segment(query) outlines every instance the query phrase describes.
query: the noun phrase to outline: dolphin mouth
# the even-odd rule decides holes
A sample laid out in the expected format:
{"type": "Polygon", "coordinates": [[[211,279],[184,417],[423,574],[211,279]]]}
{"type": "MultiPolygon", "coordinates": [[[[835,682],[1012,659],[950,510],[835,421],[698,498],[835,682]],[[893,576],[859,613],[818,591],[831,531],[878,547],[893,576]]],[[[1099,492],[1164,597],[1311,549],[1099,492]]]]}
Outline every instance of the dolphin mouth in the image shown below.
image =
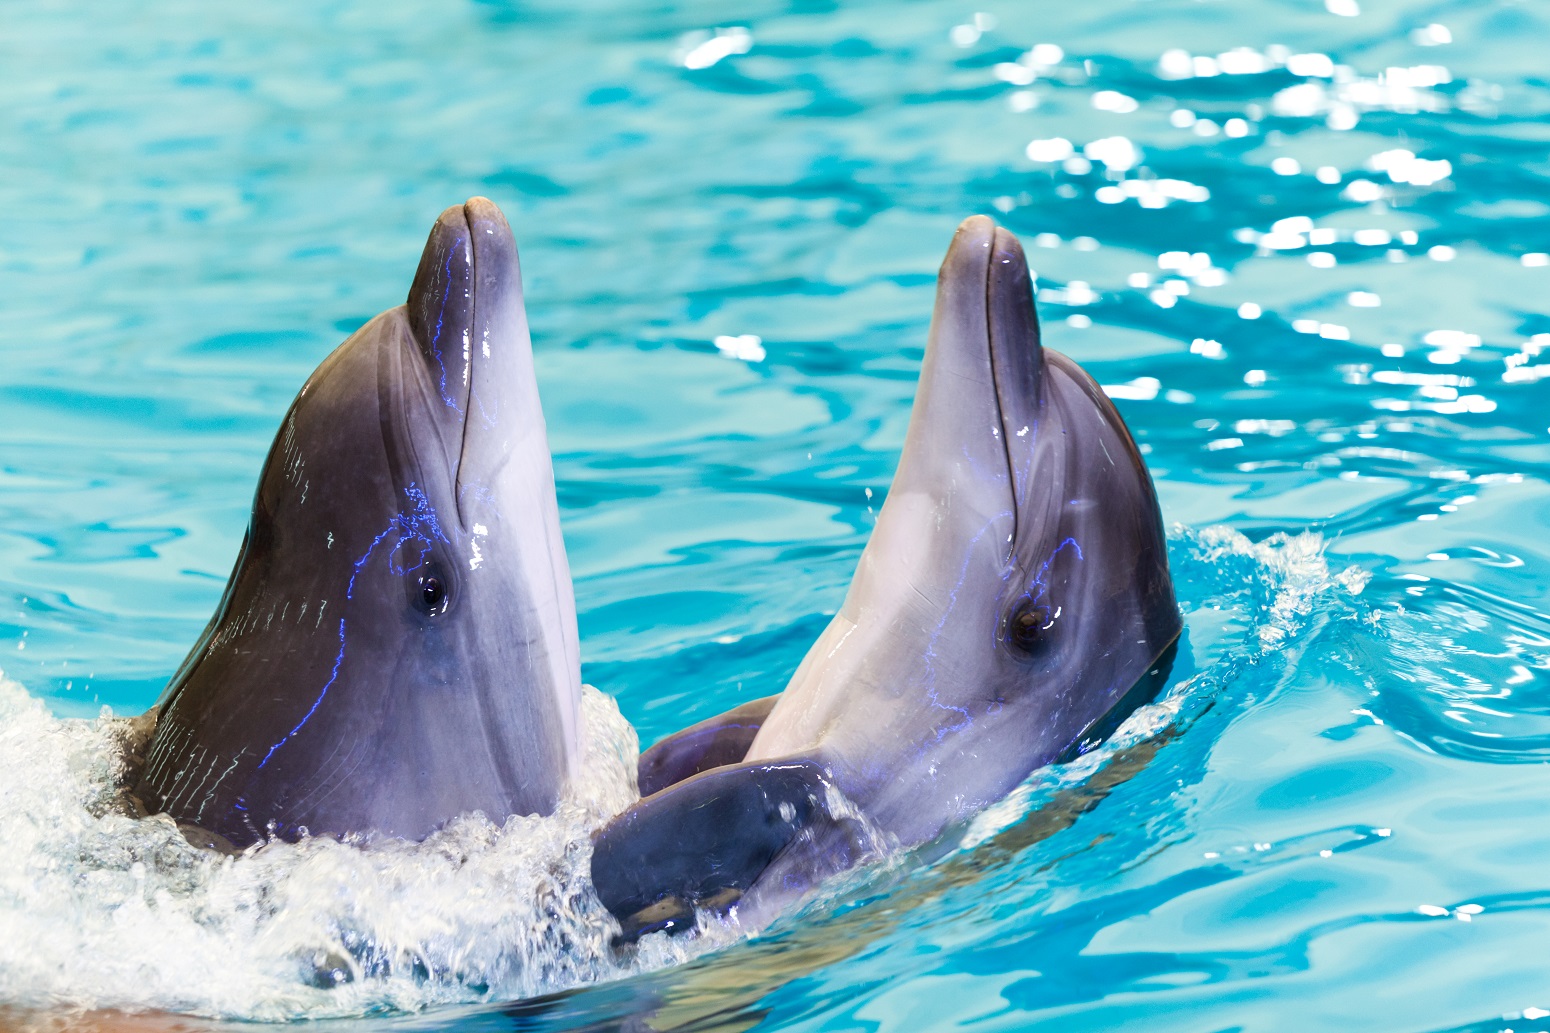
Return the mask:
{"type": "Polygon", "coordinates": [[[517,252],[512,231],[500,209],[488,198],[476,197],[442,212],[428,238],[406,305],[411,338],[419,354],[423,402],[440,430],[446,468],[455,487],[460,523],[467,525],[466,497],[487,488],[534,427],[542,428],[532,376],[532,365],[517,252]]]}
{"type": "Polygon", "coordinates": [[[936,449],[943,435],[976,448],[981,461],[999,468],[1005,478],[989,478],[1007,486],[1008,496],[1003,507],[1012,514],[1014,539],[1018,531],[1018,515],[1031,495],[1034,449],[1040,406],[1044,364],[1029,268],[1019,239],[986,216],[972,216],[961,223],[941,267],[932,337],[922,374],[922,391],[937,391],[927,381],[957,381],[954,405],[912,415],[912,422],[925,416],[935,429],[923,433],[917,448],[936,449]],[[986,421],[996,442],[985,441],[986,421]]]}
{"type": "Polygon", "coordinates": [[[1034,301],[1032,276],[1019,238],[982,215],[966,220],[964,226],[984,241],[984,343],[1008,484],[1012,493],[1013,537],[1018,539],[1026,502],[1031,498],[1034,449],[1029,447],[1037,436],[1044,371],[1042,340],[1034,301]]]}

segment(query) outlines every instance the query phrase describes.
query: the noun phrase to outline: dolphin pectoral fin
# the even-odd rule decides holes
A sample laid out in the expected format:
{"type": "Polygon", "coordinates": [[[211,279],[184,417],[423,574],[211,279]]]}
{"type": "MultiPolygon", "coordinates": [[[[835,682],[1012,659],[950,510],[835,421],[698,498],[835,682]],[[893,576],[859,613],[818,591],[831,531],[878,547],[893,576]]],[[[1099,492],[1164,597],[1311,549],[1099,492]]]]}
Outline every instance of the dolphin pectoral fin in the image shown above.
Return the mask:
{"type": "Polygon", "coordinates": [[[599,899],[622,924],[621,941],[629,942],[653,930],[679,931],[691,927],[695,908],[724,912],[746,892],[775,859],[800,842],[814,843],[821,831],[836,824],[827,807],[828,780],[821,767],[808,759],[723,767],[703,773],[642,800],[618,816],[596,834],[590,872],[599,899]]]}
{"type": "Polygon", "coordinates": [[[640,756],[638,763],[638,783],[641,796],[646,797],[712,768],[740,763],[771,709],[779,698],[778,694],[749,702],[677,732],[658,742],[640,756]]]}

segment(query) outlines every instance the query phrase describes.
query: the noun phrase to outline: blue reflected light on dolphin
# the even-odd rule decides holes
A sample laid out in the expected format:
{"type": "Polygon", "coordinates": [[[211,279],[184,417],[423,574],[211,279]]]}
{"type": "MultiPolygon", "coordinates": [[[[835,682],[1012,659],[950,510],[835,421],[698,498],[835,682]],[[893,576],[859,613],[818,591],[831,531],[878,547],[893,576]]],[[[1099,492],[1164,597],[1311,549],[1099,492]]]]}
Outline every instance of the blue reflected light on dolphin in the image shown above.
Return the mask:
{"type": "Polygon", "coordinates": [[[1037,768],[1089,749],[1163,682],[1183,625],[1173,592],[1157,496],[1138,449],[1110,399],[1074,361],[1041,346],[1028,266],[1017,237],[980,215],[961,224],[942,265],[929,339],[899,467],[841,609],[809,651],[783,693],[681,732],[645,753],[640,764],[643,798],[596,835],[592,871],[596,891],[630,938],[692,922],[694,910],[735,911],[744,928],[759,928],[830,875],[865,857],[867,826],[903,848],[926,843],[1005,795],[1037,768]]]}
{"type": "Polygon", "coordinates": [[[480,810],[489,818],[552,811],[577,765],[580,682],[575,602],[559,525],[552,466],[537,391],[516,246],[505,218],[492,201],[476,198],[443,212],[430,234],[406,303],[374,318],[336,349],[309,378],[284,418],[261,475],[248,532],[223,597],[206,631],[168,685],[134,792],[145,808],[244,846],[269,837],[384,835],[420,839],[457,815],[480,810]]]}

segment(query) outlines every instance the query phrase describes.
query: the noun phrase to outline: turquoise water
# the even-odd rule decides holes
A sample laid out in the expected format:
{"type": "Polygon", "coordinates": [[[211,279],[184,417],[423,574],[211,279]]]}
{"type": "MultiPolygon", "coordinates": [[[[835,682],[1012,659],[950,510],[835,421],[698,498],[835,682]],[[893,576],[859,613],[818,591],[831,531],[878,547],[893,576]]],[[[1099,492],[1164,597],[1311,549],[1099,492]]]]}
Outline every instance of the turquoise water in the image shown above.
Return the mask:
{"type": "MultiPolygon", "coordinates": [[[[1022,236],[1036,271],[1046,338],[1108,385],[1153,465],[1190,636],[1156,725],[1104,754],[1104,768],[1051,776],[1004,816],[1006,830],[927,869],[884,872],[762,937],[681,965],[505,1010],[467,987],[466,1008],[381,1020],[404,1028],[555,1029],[638,1020],[644,1028],[745,1029],[1531,1030],[1545,1028],[1550,696],[1550,314],[1550,89],[1542,65],[1550,11],[1529,1],[999,3],[596,3],[11,5],[0,32],[0,668],[61,717],[137,712],[152,703],[218,600],[277,419],[306,375],[348,331],[401,299],[435,213],[477,192],[503,205],[519,239],[590,682],[614,696],[644,742],[780,686],[840,600],[898,456],[941,254],[961,217],[989,212],[1022,236]]],[[[24,979],[0,971],[7,1001],[37,1003],[24,979]]]]}

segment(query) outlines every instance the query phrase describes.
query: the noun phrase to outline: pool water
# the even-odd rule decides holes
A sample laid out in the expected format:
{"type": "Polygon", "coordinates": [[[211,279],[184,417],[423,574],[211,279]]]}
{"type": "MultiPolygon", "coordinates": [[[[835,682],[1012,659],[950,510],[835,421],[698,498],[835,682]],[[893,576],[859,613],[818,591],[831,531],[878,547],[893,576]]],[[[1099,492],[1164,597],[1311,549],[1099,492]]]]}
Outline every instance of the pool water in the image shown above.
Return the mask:
{"type": "MultiPolygon", "coordinates": [[[[1550,1028],[1545,931],[1550,920],[1550,349],[1550,92],[1542,61],[1550,10],[1529,0],[1156,0],[1083,4],[590,2],[117,4],[65,0],[8,8],[0,35],[0,636],[1,789],[0,940],[33,945],[0,949],[0,999],[12,1007],[172,1008],[223,1019],[331,1016],[412,1029],[750,1029],[1532,1030],[1550,1028]],[[690,961],[676,944],[621,962],[593,943],[591,962],[522,968],[490,952],[467,908],[395,924],[407,901],[341,875],[328,850],[274,864],[272,892],[303,862],[410,954],[463,945],[465,961],[353,983],[347,993],[230,980],[231,972],[277,971],[264,928],[212,924],[211,878],[111,847],[83,807],[109,776],[90,761],[112,728],[66,721],[150,706],[216,606],[278,418],[306,375],[350,330],[401,300],[435,214],[475,193],[498,201],[518,235],[589,681],[615,700],[644,743],[782,685],[841,598],[899,455],[941,255],[961,217],[989,213],[1022,237],[1035,272],[1046,343],[1082,362],[1115,398],[1152,465],[1188,631],[1170,686],[1096,757],[1035,779],[939,860],[854,875],[803,914],[690,961]],[[163,951],[175,916],[205,947],[163,951]]],[[[629,755],[629,733],[611,724],[598,756],[629,755]]],[[[437,868],[428,879],[448,901],[469,887],[437,868]]],[[[489,829],[456,847],[498,861],[489,829]]]]}

